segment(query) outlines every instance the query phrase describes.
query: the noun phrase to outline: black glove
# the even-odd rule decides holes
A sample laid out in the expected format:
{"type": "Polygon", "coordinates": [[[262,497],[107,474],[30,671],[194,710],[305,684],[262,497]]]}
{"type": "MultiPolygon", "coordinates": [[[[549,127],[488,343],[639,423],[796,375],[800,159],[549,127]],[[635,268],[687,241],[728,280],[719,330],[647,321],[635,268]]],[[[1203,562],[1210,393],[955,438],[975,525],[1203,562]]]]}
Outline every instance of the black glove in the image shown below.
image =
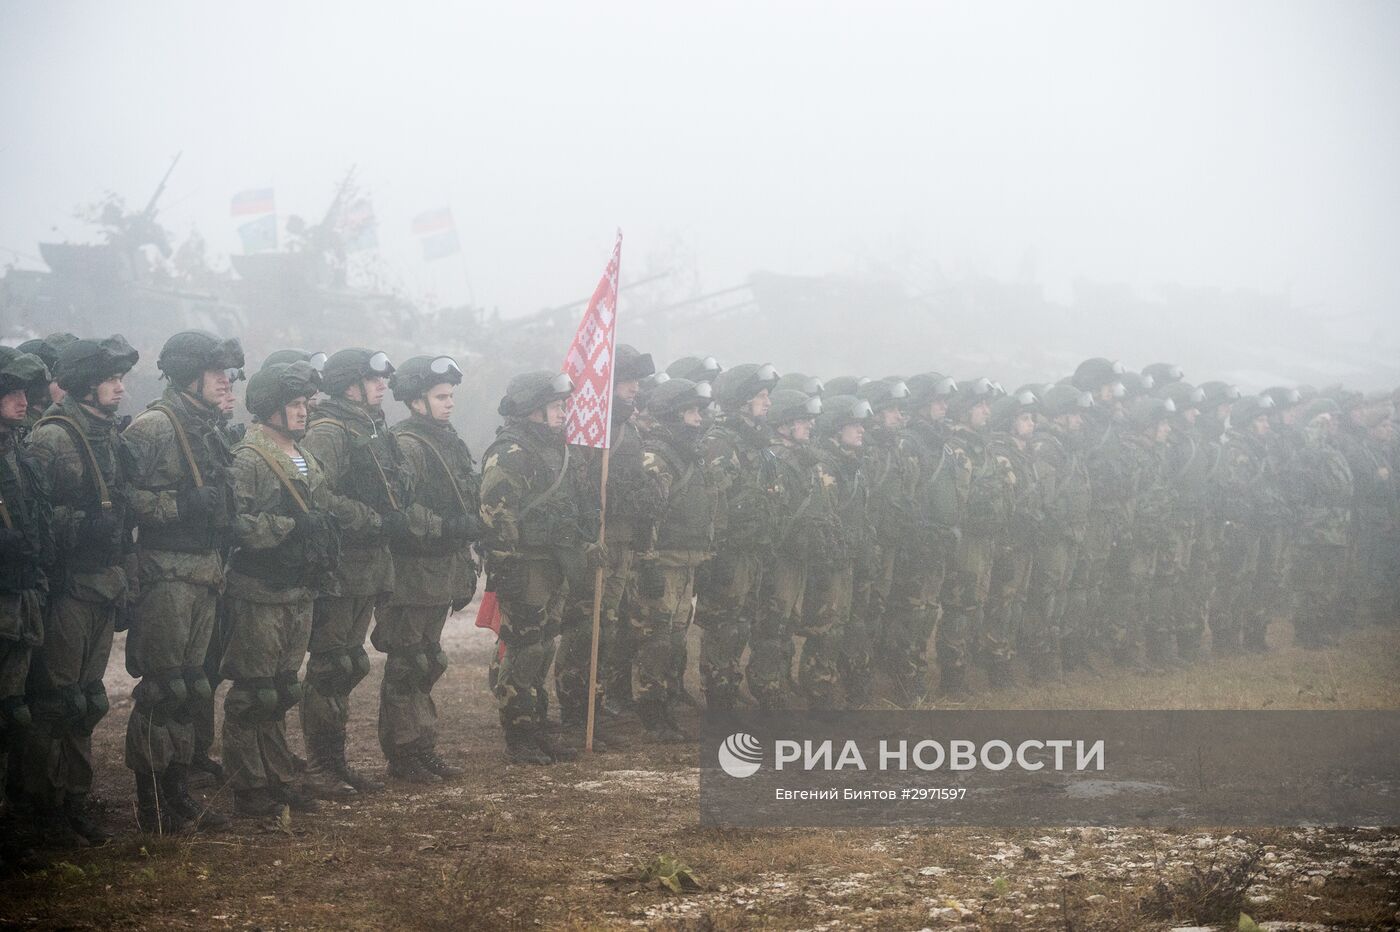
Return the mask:
{"type": "Polygon", "coordinates": [[[412,537],[408,516],[401,512],[394,511],[381,515],[381,528],[384,538],[391,543],[406,541],[412,537]]]}
{"type": "Polygon", "coordinates": [[[294,516],[295,526],[291,536],[298,540],[305,540],[314,534],[317,524],[311,513],[299,511],[294,516]]]}
{"type": "Polygon", "coordinates": [[[30,550],[27,538],[21,531],[0,527],[0,556],[12,559],[28,555],[30,550]]]}
{"type": "Polygon", "coordinates": [[[665,594],[665,575],[658,563],[653,560],[640,562],[637,575],[637,591],[641,597],[649,599],[659,599],[665,594]]]}
{"type": "Polygon", "coordinates": [[[223,490],[217,486],[207,485],[200,487],[193,487],[182,490],[177,497],[177,506],[179,518],[183,521],[194,523],[205,522],[223,506],[223,490]]]}

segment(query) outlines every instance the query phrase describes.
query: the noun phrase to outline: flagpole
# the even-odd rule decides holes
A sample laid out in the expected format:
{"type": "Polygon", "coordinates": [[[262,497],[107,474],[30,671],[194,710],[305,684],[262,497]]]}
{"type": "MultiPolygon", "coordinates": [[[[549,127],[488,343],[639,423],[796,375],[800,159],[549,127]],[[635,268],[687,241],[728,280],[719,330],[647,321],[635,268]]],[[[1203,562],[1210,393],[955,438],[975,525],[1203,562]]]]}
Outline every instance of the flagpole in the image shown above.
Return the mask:
{"type": "MultiPolygon", "coordinates": [[[[604,588],[605,566],[600,566],[595,569],[592,615],[588,699],[585,742],[585,751],[592,754],[596,711],[597,681],[600,638],[602,600],[604,588]]],[[[605,547],[606,503],[606,492],[611,444],[603,448],[601,472],[599,528],[598,544],[605,547]]]]}

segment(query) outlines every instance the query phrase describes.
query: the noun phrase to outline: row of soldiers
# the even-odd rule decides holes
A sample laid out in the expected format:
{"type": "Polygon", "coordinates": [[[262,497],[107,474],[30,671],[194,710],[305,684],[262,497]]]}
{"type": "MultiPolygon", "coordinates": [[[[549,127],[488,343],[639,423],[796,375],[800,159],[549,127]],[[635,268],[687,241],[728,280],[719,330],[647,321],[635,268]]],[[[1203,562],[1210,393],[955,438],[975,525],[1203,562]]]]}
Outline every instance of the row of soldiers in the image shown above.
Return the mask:
{"type": "Polygon", "coordinates": [[[560,431],[572,385],[552,372],[531,373],[514,379],[499,409],[506,422],[484,460],[482,514],[489,581],[503,608],[494,682],[510,757],[537,764],[561,759],[544,713],[546,676],[553,659],[562,722],[580,728],[586,716],[593,568],[603,568],[601,720],[616,719],[634,707],[646,729],[661,740],[685,740],[674,707],[685,700],[686,634],[692,622],[701,629],[699,665],[705,704],[720,713],[751,701],[761,708],[861,706],[884,681],[888,698],[911,707],[925,701],[936,661],[939,694],[960,699],[976,666],[995,688],[1013,683],[1018,655],[1036,682],[1092,667],[1099,657],[1136,672],[1161,672],[1197,661],[1207,632],[1216,655],[1266,651],[1269,622],[1290,616],[1303,648],[1329,647],[1348,619],[1395,619],[1400,612],[1400,493],[1394,397],[1276,388],[1248,397],[1226,382],[1187,383],[1178,367],[1157,363],[1137,373],[1105,358],[1089,359],[1061,382],[1006,391],[991,378],[956,380],[932,371],[910,377],[817,379],[756,363],[721,369],[711,357],[685,357],[657,374],[649,357],[625,346],[618,350],[605,523],[599,521],[597,456],[568,448],[560,431]]]}
{"type": "Polygon", "coordinates": [[[897,702],[923,702],[936,656],[940,691],[961,694],[974,663],[1005,684],[1018,651],[1035,678],[1084,667],[1103,646],[1121,664],[1163,666],[1195,657],[1208,624],[1216,652],[1264,648],[1266,624],[1296,590],[1295,624],[1306,646],[1325,646],[1348,607],[1394,618],[1397,547],[1394,410],[1389,398],[1309,397],[1284,389],[1245,398],[1222,382],[1190,387],[1172,366],[1132,374],[1104,359],[1089,360],[1064,382],[1006,392],[988,378],[957,382],[941,375],[821,381],[754,363],[723,370],[709,357],[686,357],[658,373],[648,354],[618,347],[610,458],[565,444],[562,427],[573,385],[559,373],[531,372],[513,379],[498,408],[504,422],[477,475],[471,453],[449,423],[462,373],[450,356],[415,356],[396,369],[382,351],[275,352],[247,382],[247,433],[231,423],[244,357],[238,342],[191,330],[167,340],[156,363],[170,386],[128,425],[116,417],[137,352],[122,339],[47,338],[0,354],[4,577],[0,579],[0,710],[4,714],[8,811],[32,817],[50,841],[106,838],[85,800],[92,787],[91,731],[109,708],[102,681],[115,630],[127,629],[126,666],[138,681],[124,747],[142,828],[162,831],[224,822],[188,794],[190,771],[212,771],[214,687],[227,680],[221,748],[237,813],[256,816],[381,787],[346,761],[351,693],[371,668],[364,640],[386,655],[378,733],[391,776],[426,783],[461,773],[438,755],[433,686],[447,667],[440,637],[447,615],[472,601],[482,560],[501,612],[491,679],[511,760],[541,764],[572,757],[587,718],[595,574],[601,569],[602,643],[598,711],[606,721],[635,708],[650,735],[678,742],[689,625],[701,627],[700,685],[709,708],[863,705],[884,675],[897,702]],[[299,706],[308,762],[287,746],[286,712],[299,706]],[[552,665],[563,736],[549,725],[545,685],[552,665]],[[410,415],[389,429],[382,405],[390,390],[410,415]],[[1343,604],[1342,579],[1360,600],[1343,604]]]}

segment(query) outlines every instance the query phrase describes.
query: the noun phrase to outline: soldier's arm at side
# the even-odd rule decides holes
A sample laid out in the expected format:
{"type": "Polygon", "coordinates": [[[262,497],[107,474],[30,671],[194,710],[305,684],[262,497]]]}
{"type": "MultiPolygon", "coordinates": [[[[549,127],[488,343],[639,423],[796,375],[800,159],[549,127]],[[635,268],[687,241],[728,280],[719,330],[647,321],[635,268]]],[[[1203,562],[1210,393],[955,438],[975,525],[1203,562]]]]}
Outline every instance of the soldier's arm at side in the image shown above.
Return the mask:
{"type": "Polygon", "coordinates": [[[253,450],[243,449],[236,454],[232,467],[237,513],[235,520],[235,536],[239,546],[250,550],[272,548],[281,543],[295,529],[295,519],[275,513],[281,501],[282,491],[280,481],[253,450]]]}
{"type": "MultiPolygon", "coordinates": [[[[403,456],[405,468],[413,478],[416,486],[422,477],[429,474],[430,469],[442,470],[435,460],[431,461],[423,446],[425,442],[410,434],[404,434],[399,436],[399,447],[403,456]]],[[[406,510],[414,536],[426,539],[442,538],[442,516],[417,502],[413,502],[406,510]]]]}
{"type": "Polygon", "coordinates": [[[338,519],[341,528],[349,541],[371,542],[378,538],[381,524],[378,514],[371,506],[342,494],[349,463],[349,445],[347,432],[334,424],[327,423],[311,428],[300,444],[305,453],[315,457],[323,472],[329,492],[325,508],[338,519]]]}
{"type": "Polygon", "coordinates": [[[53,535],[60,549],[66,549],[75,541],[85,514],[75,503],[85,494],[84,481],[84,464],[80,453],[66,429],[57,424],[49,424],[41,427],[30,435],[29,452],[40,474],[46,479],[51,497],[53,535]]]}
{"type": "MultiPolygon", "coordinates": [[[[128,455],[130,488],[130,502],[137,524],[142,527],[158,527],[175,523],[179,519],[177,492],[168,486],[175,484],[170,478],[170,464],[166,462],[172,454],[178,456],[175,446],[176,441],[167,419],[161,415],[147,415],[138,417],[121,436],[128,455]]],[[[181,458],[177,465],[182,469],[188,469],[181,458]]]]}
{"type": "Polygon", "coordinates": [[[484,531],[483,540],[488,550],[499,553],[510,553],[518,551],[520,546],[520,516],[525,504],[528,489],[521,470],[523,453],[518,446],[511,444],[500,450],[491,452],[483,466],[480,494],[480,516],[484,531]]]}

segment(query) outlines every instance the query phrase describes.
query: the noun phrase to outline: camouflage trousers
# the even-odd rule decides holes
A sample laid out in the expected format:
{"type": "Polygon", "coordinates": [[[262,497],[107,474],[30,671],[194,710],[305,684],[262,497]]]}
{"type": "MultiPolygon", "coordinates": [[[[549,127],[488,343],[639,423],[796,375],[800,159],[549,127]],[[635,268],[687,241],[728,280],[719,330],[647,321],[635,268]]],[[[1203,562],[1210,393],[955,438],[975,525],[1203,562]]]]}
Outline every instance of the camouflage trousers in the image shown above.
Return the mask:
{"type": "Polygon", "coordinates": [[[1067,606],[1069,586],[1079,554],[1079,542],[1073,537],[1062,533],[1047,535],[1036,543],[1031,567],[1021,641],[1033,675],[1057,674],[1063,656],[1074,667],[1082,658],[1087,645],[1063,638],[1064,618],[1067,606]]]}
{"type": "Polygon", "coordinates": [[[790,681],[793,652],[792,635],[801,618],[807,575],[806,561],[786,555],[779,555],[763,570],[761,603],[751,633],[751,653],[747,673],[750,691],[763,709],[780,709],[784,707],[790,681]]]}
{"type": "Polygon", "coordinates": [[[1280,618],[1290,618],[1294,599],[1288,589],[1289,576],[1295,549],[1292,530],[1282,527],[1265,528],[1261,533],[1256,594],[1261,610],[1262,626],[1254,629],[1245,628],[1245,646],[1260,649],[1265,647],[1265,630],[1270,622],[1280,618]]]}
{"type": "MultiPolygon", "coordinates": [[[[20,638],[0,637],[0,774],[4,775],[7,790],[22,791],[21,757],[24,743],[32,721],[25,699],[25,682],[29,670],[32,648],[28,641],[20,638]]],[[[31,597],[34,593],[25,593],[20,597],[31,597]]],[[[6,792],[0,792],[0,799],[6,798],[6,792]]],[[[37,610],[37,596],[33,608],[37,610]]],[[[10,598],[9,593],[0,598],[10,598]]],[[[12,805],[18,800],[9,800],[12,805]]]]}
{"type": "Polygon", "coordinates": [[[964,685],[972,647],[982,635],[985,608],[989,594],[995,546],[995,539],[986,533],[965,531],[957,547],[942,588],[941,601],[944,612],[936,632],[937,657],[940,670],[940,689],[960,689],[964,685]]]}
{"type": "Polygon", "coordinates": [[[704,576],[705,584],[698,594],[695,621],[701,632],[699,667],[702,687],[709,709],[721,711],[732,710],[736,704],[744,674],[742,660],[760,603],[764,564],[758,553],[745,551],[725,551],[714,556],[704,576]]]}
{"type": "Polygon", "coordinates": [[[193,702],[193,740],[195,756],[208,756],[215,738],[215,722],[214,695],[223,679],[220,669],[222,659],[229,637],[229,621],[225,598],[220,598],[216,607],[214,627],[203,664],[204,674],[210,685],[210,694],[207,700],[201,698],[193,702]]]}
{"type": "Polygon", "coordinates": [[[438,715],[432,692],[433,686],[447,669],[448,659],[441,645],[442,630],[451,610],[451,605],[411,605],[390,603],[377,611],[371,642],[375,648],[387,655],[381,687],[377,737],[387,760],[404,754],[431,751],[436,747],[438,715]]]}
{"type": "MultiPolygon", "coordinates": [[[[595,593],[591,578],[588,586],[570,586],[562,618],[559,644],[555,658],[555,688],[563,720],[580,724],[586,720],[592,645],[592,612],[595,593]]],[[[615,671],[609,666],[620,658],[616,645],[621,605],[632,570],[634,553],[630,541],[607,544],[607,565],[604,569],[600,621],[598,653],[599,660],[597,702],[602,703],[609,681],[615,682],[623,675],[630,677],[630,671],[615,671]]]]}
{"type": "Polygon", "coordinates": [[[690,551],[660,551],[644,565],[638,560],[637,573],[632,590],[632,611],[629,622],[636,647],[637,703],[645,724],[667,708],[677,676],[677,667],[684,663],[686,648],[685,640],[691,619],[696,569],[705,558],[706,554],[690,551]],[[653,585],[659,586],[655,592],[649,588],[653,585]]]}
{"type": "Polygon", "coordinates": [[[500,609],[500,640],[505,650],[497,665],[493,689],[503,727],[508,732],[528,731],[536,727],[547,704],[545,689],[549,668],[555,654],[557,638],[569,583],[552,557],[519,557],[514,559],[507,578],[495,580],[500,609]]]}
{"type": "Polygon", "coordinates": [[[840,696],[843,667],[849,667],[849,644],[844,640],[851,613],[853,594],[853,568],[849,563],[828,567],[809,567],[803,601],[803,611],[793,633],[803,639],[798,666],[798,686],[811,709],[831,709],[836,707],[840,696]]]}
{"type": "Polygon", "coordinates": [[[881,619],[876,613],[884,610],[880,604],[886,596],[879,592],[883,588],[887,595],[889,578],[884,571],[893,572],[892,554],[888,565],[883,559],[881,549],[872,543],[868,552],[859,555],[853,568],[850,606],[846,613],[839,640],[840,678],[849,707],[860,707],[869,701],[874,685],[874,663],[880,641],[881,619]]]}
{"type": "Polygon", "coordinates": [[[1178,632],[1178,645],[1184,658],[1190,659],[1199,653],[1202,638],[1216,610],[1220,561],[1224,531],[1223,523],[1210,517],[1204,517],[1197,524],[1191,544],[1190,565],[1187,572],[1188,582],[1183,588],[1191,618],[1184,627],[1185,638],[1178,632]]]}
{"type": "Polygon", "coordinates": [[[1345,547],[1325,544],[1300,544],[1297,548],[1297,558],[1293,565],[1290,580],[1298,597],[1294,613],[1295,638],[1299,645],[1308,648],[1324,647],[1334,643],[1338,632],[1338,618],[1342,603],[1343,574],[1345,566],[1345,547]]]}
{"type": "Polygon", "coordinates": [[[1245,631],[1258,632],[1267,628],[1267,618],[1263,605],[1257,601],[1257,593],[1261,534],[1258,529],[1238,524],[1227,524],[1223,529],[1215,596],[1212,601],[1210,623],[1212,649],[1218,656],[1240,652],[1245,631]]]}
{"type": "Polygon", "coordinates": [[[910,706],[922,701],[928,686],[931,642],[938,622],[940,608],[939,599],[945,580],[947,560],[942,552],[911,548],[900,550],[894,555],[892,578],[884,620],[884,664],[899,694],[898,700],[910,706]]]}
{"type": "Polygon", "coordinates": [[[1102,623],[1105,579],[1110,556],[1113,552],[1116,533],[1116,515],[1107,509],[1094,509],[1089,513],[1066,595],[1066,607],[1062,616],[1061,635],[1067,645],[1073,645],[1069,655],[1076,659],[1084,657],[1092,649],[1102,646],[1104,638],[1102,623]]]}
{"type": "Polygon", "coordinates": [[[103,681],[112,645],[116,603],[86,601],[66,593],[50,603],[45,619],[43,644],[32,653],[29,682],[33,722],[23,754],[25,792],[43,805],[59,806],[65,797],[83,797],[91,790],[93,775],[91,733],[110,708],[103,681]]]}
{"type": "Polygon", "coordinates": [[[134,707],[128,720],[125,742],[125,766],[139,774],[162,773],[172,764],[189,764],[194,748],[195,720],[202,703],[212,703],[213,691],[204,671],[204,662],[215,624],[217,591],[210,587],[172,579],[144,579],[126,641],[126,665],[129,673],[140,678],[133,690],[134,707]]]}
{"type": "Polygon", "coordinates": [[[858,613],[863,614],[871,664],[884,661],[886,654],[885,645],[891,595],[893,589],[895,569],[898,546],[890,543],[876,543],[872,562],[863,567],[859,566],[852,611],[853,617],[858,613]]]}
{"type": "Polygon", "coordinates": [[[995,546],[983,623],[977,639],[977,655],[996,680],[1009,675],[1025,610],[1033,553],[1029,545],[998,542],[995,546]]]}
{"type": "Polygon", "coordinates": [[[301,705],[301,722],[308,752],[314,759],[344,756],[352,690],[369,672],[371,665],[364,644],[376,605],[376,596],[354,596],[350,597],[321,597],[314,603],[304,695],[301,705]]]}
{"type": "Polygon", "coordinates": [[[1115,544],[1107,566],[1102,616],[1115,663],[1132,664],[1139,662],[1148,623],[1148,610],[1159,545],[1144,534],[1137,537],[1124,536],[1115,544]]]}
{"type": "Polygon", "coordinates": [[[1363,514],[1358,517],[1358,530],[1355,544],[1348,555],[1347,588],[1354,605],[1354,616],[1359,623],[1394,624],[1400,619],[1400,528],[1391,527],[1388,521],[1363,514]]]}
{"type": "Polygon", "coordinates": [[[1156,551],[1156,559],[1150,586],[1145,629],[1145,639],[1149,659],[1156,661],[1164,660],[1175,654],[1189,660],[1197,655],[1203,630],[1193,591],[1197,582],[1191,575],[1196,530],[1194,524],[1174,523],[1164,526],[1161,542],[1156,551]]]}
{"type": "Polygon", "coordinates": [[[233,682],[223,701],[222,757],[227,777],[235,792],[287,785],[295,779],[294,757],[288,745],[286,715],[302,698],[303,689],[297,677],[307,653],[313,622],[312,600],[283,603],[262,603],[226,596],[223,602],[228,635],[219,670],[221,677],[233,682]]]}

